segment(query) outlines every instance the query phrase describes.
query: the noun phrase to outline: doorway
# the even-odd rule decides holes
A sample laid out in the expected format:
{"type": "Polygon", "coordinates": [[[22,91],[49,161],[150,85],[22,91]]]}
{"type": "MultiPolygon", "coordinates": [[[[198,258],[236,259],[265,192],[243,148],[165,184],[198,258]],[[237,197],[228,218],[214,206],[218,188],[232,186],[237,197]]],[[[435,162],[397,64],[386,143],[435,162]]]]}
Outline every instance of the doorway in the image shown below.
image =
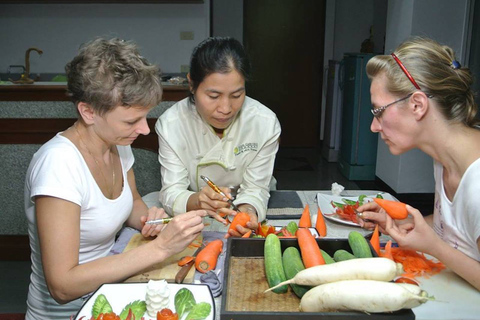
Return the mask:
{"type": "Polygon", "coordinates": [[[320,127],[321,92],[322,84],[325,19],[325,0],[244,0],[243,31],[243,42],[252,64],[252,78],[247,84],[248,95],[264,104],[276,113],[282,126],[281,147],[318,147],[320,143],[319,135],[320,127]]]}

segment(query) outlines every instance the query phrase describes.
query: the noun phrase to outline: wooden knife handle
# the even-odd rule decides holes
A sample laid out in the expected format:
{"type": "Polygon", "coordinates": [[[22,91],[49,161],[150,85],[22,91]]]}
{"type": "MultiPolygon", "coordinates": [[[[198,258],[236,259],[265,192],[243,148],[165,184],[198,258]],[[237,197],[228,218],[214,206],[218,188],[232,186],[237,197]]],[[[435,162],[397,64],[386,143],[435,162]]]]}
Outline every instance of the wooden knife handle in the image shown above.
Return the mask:
{"type": "Polygon", "coordinates": [[[175,277],[175,282],[179,284],[183,283],[183,282],[185,278],[189,272],[192,266],[194,265],[195,261],[194,259],[183,266],[181,268],[178,272],[175,277]]]}

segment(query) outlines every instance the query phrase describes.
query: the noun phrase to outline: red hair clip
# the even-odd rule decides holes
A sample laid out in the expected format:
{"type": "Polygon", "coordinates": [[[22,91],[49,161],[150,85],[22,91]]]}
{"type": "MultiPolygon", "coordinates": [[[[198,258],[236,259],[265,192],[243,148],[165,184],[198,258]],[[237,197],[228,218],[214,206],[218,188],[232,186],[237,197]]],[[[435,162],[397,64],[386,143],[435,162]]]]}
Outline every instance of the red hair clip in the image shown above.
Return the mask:
{"type": "Polygon", "coordinates": [[[399,59],[394,53],[391,53],[391,55],[397,63],[408,78],[415,87],[416,89],[421,90],[421,89],[414,79],[403,64],[399,59]]]}

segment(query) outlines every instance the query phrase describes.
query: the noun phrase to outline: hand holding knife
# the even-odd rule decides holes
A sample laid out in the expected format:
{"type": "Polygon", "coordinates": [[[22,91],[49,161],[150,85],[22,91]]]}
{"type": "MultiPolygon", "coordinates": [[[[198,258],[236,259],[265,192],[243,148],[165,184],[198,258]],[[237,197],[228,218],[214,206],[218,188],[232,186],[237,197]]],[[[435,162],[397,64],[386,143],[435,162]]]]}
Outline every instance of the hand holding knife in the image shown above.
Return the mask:
{"type": "Polygon", "coordinates": [[[201,179],[205,181],[214,191],[228,199],[227,201],[232,207],[235,211],[240,212],[239,208],[234,204],[232,199],[228,197],[227,196],[221,189],[208,178],[202,175],[201,174],[201,179]]]}

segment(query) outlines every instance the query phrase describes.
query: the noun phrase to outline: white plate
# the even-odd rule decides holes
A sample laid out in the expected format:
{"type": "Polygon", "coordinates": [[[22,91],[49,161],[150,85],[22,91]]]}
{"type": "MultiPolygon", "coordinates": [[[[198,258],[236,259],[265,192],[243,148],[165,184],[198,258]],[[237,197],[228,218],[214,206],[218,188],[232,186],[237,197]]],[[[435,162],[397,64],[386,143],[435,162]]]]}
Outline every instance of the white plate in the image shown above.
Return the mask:
{"type": "MultiPolygon", "coordinates": [[[[119,283],[115,284],[104,284],[86,301],[74,319],[78,320],[82,317],[85,316],[84,320],[92,317],[91,313],[92,307],[98,295],[103,293],[115,312],[118,316],[126,305],[136,300],[145,300],[145,298],[147,283],[119,283]]],[[[208,286],[204,284],[184,284],[168,283],[170,291],[170,302],[168,308],[175,312],[174,301],[175,294],[182,288],[188,288],[193,294],[197,303],[200,302],[207,302],[212,306],[210,314],[204,319],[211,320],[215,319],[215,306],[212,294],[208,286]]],[[[144,317],[145,320],[154,319],[149,317],[146,311],[144,317]]]]}
{"type": "MultiPolygon", "coordinates": [[[[318,205],[322,212],[323,216],[327,219],[343,224],[353,226],[359,226],[359,224],[351,221],[345,220],[339,217],[335,212],[335,208],[331,205],[331,201],[343,203],[342,199],[346,199],[354,201],[358,201],[358,196],[354,197],[342,196],[336,196],[318,193],[317,198],[318,205]]],[[[366,196],[368,196],[364,199],[364,203],[371,201],[373,201],[373,198],[376,197],[377,193],[373,194],[367,193],[366,196]]],[[[387,200],[392,200],[396,201],[396,199],[387,193],[381,193],[382,197],[387,200]]]]}

